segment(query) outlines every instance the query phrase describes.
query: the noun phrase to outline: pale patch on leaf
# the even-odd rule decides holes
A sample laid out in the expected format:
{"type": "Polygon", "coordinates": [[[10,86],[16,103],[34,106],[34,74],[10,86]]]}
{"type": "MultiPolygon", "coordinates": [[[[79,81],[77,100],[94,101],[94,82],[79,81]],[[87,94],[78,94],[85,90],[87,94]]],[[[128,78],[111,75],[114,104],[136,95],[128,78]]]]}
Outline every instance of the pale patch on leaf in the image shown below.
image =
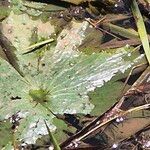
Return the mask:
{"type": "Polygon", "coordinates": [[[36,27],[38,31],[38,35],[41,39],[41,37],[47,38],[53,34],[54,32],[54,26],[51,25],[50,22],[43,23],[41,20],[31,20],[31,18],[26,14],[15,15],[12,11],[7,19],[2,22],[3,30],[3,32],[5,35],[13,44],[17,49],[17,50],[22,51],[19,53],[23,53],[23,49],[27,48],[30,44],[30,39],[32,34],[32,30],[36,27]]]}

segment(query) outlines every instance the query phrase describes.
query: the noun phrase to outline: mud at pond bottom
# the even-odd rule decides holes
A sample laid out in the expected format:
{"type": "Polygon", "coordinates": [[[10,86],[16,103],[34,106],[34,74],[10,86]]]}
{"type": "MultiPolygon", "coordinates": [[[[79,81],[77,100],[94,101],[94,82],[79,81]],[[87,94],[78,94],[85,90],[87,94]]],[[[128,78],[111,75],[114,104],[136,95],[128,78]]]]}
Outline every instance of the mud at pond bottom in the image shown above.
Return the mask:
{"type": "Polygon", "coordinates": [[[118,143],[135,135],[135,133],[136,133],[146,127],[150,124],[150,111],[146,110],[142,110],[138,112],[136,112],[130,113],[130,114],[126,116],[122,116],[122,119],[120,119],[121,121],[116,120],[105,128],[104,133],[106,134],[107,138],[108,145],[111,145],[113,147],[114,144],[118,145],[118,143]]]}

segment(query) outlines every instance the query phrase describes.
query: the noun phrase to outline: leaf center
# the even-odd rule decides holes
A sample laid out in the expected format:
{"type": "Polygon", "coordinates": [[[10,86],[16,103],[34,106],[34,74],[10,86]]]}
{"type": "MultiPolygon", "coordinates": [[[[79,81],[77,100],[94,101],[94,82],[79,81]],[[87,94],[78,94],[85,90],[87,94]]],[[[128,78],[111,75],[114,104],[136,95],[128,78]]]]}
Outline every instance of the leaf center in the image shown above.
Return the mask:
{"type": "Polygon", "coordinates": [[[47,90],[39,89],[37,90],[31,90],[29,91],[29,95],[32,99],[32,100],[37,102],[40,103],[47,102],[47,98],[48,92],[47,90]]]}

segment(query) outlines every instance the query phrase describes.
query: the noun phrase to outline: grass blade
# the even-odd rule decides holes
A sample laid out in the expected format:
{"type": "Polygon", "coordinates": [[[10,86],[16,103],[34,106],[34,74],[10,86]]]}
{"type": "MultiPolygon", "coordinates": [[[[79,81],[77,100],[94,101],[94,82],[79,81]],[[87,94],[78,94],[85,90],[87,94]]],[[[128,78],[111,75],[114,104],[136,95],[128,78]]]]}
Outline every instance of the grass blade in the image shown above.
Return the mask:
{"type": "Polygon", "coordinates": [[[22,53],[24,54],[27,54],[33,51],[33,49],[34,49],[43,45],[50,43],[54,41],[54,39],[50,39],[43,41],[30,46],[25,49],[23,50],[27,52],[22,53]],[[27,50],[28,50],[29,51],[27,51],[27,50]]]}
{"type": "Polygon", "coordinates": [[[54,150],[61,150],[57,141],[51,132],[45,120],[44,120],[48,133],[51,141],[54,147],[54,150]]]}
{"type": "Polygon", "coordinates": [[[150,49],[148,37],[145,26],[143,19],[143,18],[140,11],[137,3],[136,0],[133,0],[131,7],[133,15],[135,19],[137,26],[139,35],[144,49],[149,65],[150,63],[150,49]]]}

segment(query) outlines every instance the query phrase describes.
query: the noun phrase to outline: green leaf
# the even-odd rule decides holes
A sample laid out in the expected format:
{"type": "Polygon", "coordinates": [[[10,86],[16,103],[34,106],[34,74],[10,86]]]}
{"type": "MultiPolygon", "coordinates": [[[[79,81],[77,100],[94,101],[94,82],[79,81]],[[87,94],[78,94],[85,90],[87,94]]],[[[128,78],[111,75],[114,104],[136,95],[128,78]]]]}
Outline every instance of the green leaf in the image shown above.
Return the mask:
{"type": "Polygon", "coordinates": [[[89,94],[88,94],[92,102],[95,106],[96,107],[92,110],[92,114],[94,115],[97,115],[98,117],[98,115],[103,113],[111,107],[114,103],[118,101],[118,96],[119,98],[123,85],[123,83],[115,80],[116,81],[112,81],[114,80],[112,77],[111,81],[108,82],[104,84],[105,85],[99,88],[95,88],[97,89],[93,92],[89,92],[89,94]]]}
{"type": "Polygon", "coordinates": [[[133,2],[131,6],[132,10],[132,12],[134,16],[137,26],[139,35],[144,49],[147,59],[150,65],[150,49],[148,37],[145,26],[143,19],[143,18],[140,11],[137,3],[136,0],[133,0],[133,2]]]}

